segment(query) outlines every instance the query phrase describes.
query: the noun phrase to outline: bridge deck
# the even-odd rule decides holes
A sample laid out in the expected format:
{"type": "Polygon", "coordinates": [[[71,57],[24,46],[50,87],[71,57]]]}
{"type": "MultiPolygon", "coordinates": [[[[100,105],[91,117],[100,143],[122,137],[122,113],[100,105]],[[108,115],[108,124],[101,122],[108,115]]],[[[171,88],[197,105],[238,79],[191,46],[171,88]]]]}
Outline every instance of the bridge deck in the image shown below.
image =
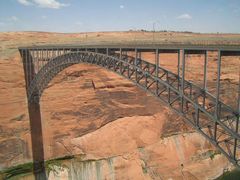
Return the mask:
{"type": "Polygon", "coordinates": [[[185,50],[210,50],[231,51],[235,51],[240,52],[240,45],[222,45],[210,44],[206,45],[192,44],[145,44],[123,44],[106,44],[102,43],[104,44],[97,44],[99,45],[93,44],[84,44],[80,45],[76,44],[68,44],[50,45],[52,44],[46,45],[40,45],[24,47],[19,47],[19,50],[27,49],[36,50],[40,50],[38,49],[45,50],[51,50],[72,49],[86,49],[84,48],[91,49],[96,49],[94,48],[103,49],[109,48],[113,49],[117,49],[121,48],[126,49],[132,50],[130,49],[148,50],[157,49],[176,50],[180,49],[185,50]]]}

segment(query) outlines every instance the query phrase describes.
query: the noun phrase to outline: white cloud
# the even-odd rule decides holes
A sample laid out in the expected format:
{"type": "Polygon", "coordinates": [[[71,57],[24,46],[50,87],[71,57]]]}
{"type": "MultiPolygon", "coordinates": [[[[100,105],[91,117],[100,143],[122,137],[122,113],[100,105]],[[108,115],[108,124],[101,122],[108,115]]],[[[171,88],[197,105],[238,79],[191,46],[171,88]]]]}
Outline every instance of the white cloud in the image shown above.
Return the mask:
{"type": "Polygon", "coordinates": [[[124,5],[120,5],[120,9],[124,9],[124,5]]]}
{"type": "Polygon", "coordinates": [[[21,4],[22,4],[26,6],[31,5],[31,4],[32,3],[27,0],[16,0],[21,4]]]}
{"type": "Polygon", "coordinates": [[[14,21],[15,22],[19,20],[19,18],[15,16],[11,16],[9,19],[10,21],[14,21]]]}
{"type": "Polygon", "coordinates": [[[4,26],[6,24],[4,22],[0,22],[0,26],[4,26]]]}
{"type": "Polygon", "coordinates": [[[16,0],[20,3],[26,6],[31,5],[37,6],[43,8],[59,9],[63,7],[69,6],[69,4],[65,4],[60,2],[57,0],[16,0]]]}
{"type": "Polygon", "coordinates": [[[178,15],[177,19],[192,19],[192,16],[188,14],[183,14],[179,16],[178,15]]]}
{"type": "Polygon", "coordinates": [[[83,22],[75,22],[75,25],[79,25],[79,26],[83,25],[83,22]]]}
{"type": "Polygon", "coordinates": [[[42,19],[46,19],[48,17],[44,15],[41,16],[42,19]]]}
{"type": "Polygon", "coordinates": [[[68,6],[68,4],[61,3],[55,0],[32,0],[40,7],[45,8],[49,8],[58,9],[62,7],[68,6]]]}
{"type": "Polygon", "coordinates": [[[233,9],[233,12],[236,14],[240,13],[240,8],[238,7],[237,7],[233,9]]]}

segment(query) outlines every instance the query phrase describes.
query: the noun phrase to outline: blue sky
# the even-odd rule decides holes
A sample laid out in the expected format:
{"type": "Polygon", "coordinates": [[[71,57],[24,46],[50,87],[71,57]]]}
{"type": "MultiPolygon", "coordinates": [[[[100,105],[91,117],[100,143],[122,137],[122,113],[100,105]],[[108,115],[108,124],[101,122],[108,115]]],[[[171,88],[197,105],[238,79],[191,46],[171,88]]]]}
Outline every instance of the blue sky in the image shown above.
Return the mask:
{"type": "Polygon", "coordinates": [[[163,30],[186,31],[201,32],[205,33],[210,32],[240,33],[240,0],[0,0],[0,31],[41,31],[64,32],[108,31],[122,31],[132,29],[141,29],[152,30],[154,25],[156,30],[163,30]]]}

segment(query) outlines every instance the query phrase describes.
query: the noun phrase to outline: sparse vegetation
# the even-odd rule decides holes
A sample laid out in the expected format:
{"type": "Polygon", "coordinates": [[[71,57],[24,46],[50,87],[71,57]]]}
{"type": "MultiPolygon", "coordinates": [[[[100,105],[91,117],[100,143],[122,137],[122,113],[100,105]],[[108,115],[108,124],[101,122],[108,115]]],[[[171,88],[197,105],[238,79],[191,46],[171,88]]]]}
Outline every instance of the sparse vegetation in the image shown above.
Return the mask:
{"type": "Polygon", "coordinates": [[[25,114],[20,114],[22,115],[19,115],[11,119],[11,120],[16,121],[21,121],[25,116],[25,114]]]}
{"type": "Polygon", "coordinates": [[[221,154],[221,152],[219,151],[212,151],[214,150],[210,151],[212,150],[208,151],[210,154],[210,156],[209,156],[211,159],[212,161],[216,155],[221,154]]]}
{"type": "Polygon", "coordinates": [[[4,179],[9,179],[15,176],[17,176],[21,174],[25,174],[33,172],[33,163],[31,162],[29,163],[21,164],[7,169],[0,172],[0,177],[2,177],[4,179]]]}
{"type": "Polygon", "coordinates": [[[231,171],[228,170],[224,172],[223,173],[221,176],[214,180],[238,180],[240,176],[240,170],[238,169],[233,169],[235,170],[231,171]]]}
{"type": "Polygon", "coordinates": [[[202,160],[210,158],[212,160],[216,157],[214,156],[221,154],[221,152],[216,150],[209,150],[207,151],[196,155],[191,158],[194,162],[194,160],[197,161],[202,160]]]}
{"type": "Polygon", "coordinates": [[[148,172],[147,168],[144,164],[140,165],[142,166],[142,170],[144,174],[147,174],[148,172]]]}
{"type": "MultiPolygon", "coordinates": [[[[3,179],[11,179],[9,178],[15,177],[21,175],[25,175],[33,172],[33,162],[29,162],[29,163],[22,164],[15,166],[9,168],[2,171],[0,171],[0,178],[3,179]]],[[[62,161],[72,159],[75,157],[70,155],[68,156],[60,157],[58,158],[45,161],[45,168],[48,174],[51,171],[55,171],[54,166],[60,167],[61,166],[62,168],[62,161]]]]}

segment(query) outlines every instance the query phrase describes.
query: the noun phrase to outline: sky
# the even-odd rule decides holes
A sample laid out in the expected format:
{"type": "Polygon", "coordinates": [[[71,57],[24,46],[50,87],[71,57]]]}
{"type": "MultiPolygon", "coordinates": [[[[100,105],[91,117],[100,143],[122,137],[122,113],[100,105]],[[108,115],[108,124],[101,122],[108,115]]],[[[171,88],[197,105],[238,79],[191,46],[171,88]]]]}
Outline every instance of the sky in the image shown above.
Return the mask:
{"type": "Polygon", "coordinates": [[[60,32],[85,32],[108,31],[117,31],[140,30],[140,29],[162,31],[162,30],[177,31],[188,31],[206,33],[240,33],[240,0],[0,0],[0,32],[11,31],[37,31],[60,32]]]}

